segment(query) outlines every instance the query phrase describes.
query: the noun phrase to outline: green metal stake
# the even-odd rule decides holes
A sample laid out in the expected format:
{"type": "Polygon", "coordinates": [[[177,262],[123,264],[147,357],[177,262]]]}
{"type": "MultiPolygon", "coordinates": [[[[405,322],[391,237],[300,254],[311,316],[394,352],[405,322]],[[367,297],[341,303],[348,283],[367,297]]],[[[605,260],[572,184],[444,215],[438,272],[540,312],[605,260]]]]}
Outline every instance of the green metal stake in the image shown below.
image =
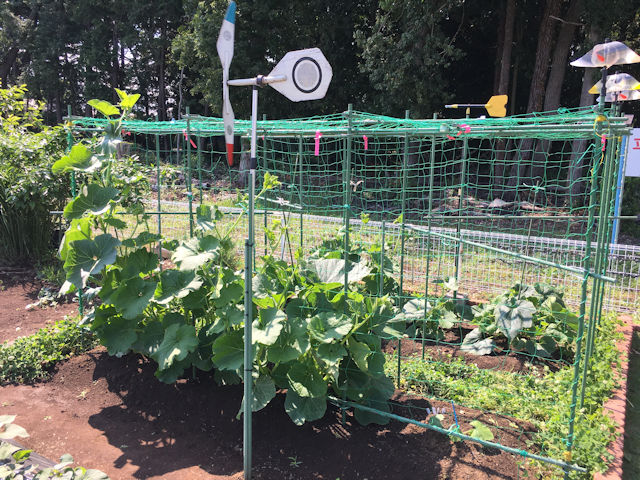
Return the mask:
{"type": "MultiPolygon", "coordinates": [[[[268,253],[268,239],[267,235],[268,223],[268,192],[265,192],[263,198],[263,209],[264,231],[264,255],[266,256],[268,253]]],[[[263,161],[264,169],[268,171],[267,156],[268,149],[267,148],[267,144],[268,140],[266,136],[265,136],[262,149],[263,153],[263,161]]],[[[266,122],[267,120],[267,115],[263,113],[263,121],[266,122]]]]}
{"type": "Polygon", "coordinates": [[[298,143],[299,169],[299,194],[300,216],[299,220],[300,222],[300,249],[303,249],[304,240],[304,236],[303,219],[304,218],[303,209],[304,204],[303,199],[303,140],[302,136],[299,136],[298,143]]]}
{"type": "Polygon", "coordinates": [[[193,237],[194,233],[193,208],[192,203],[193,203],[192,180],[191,152],[190,131],[190,110],[188,106],[186,108],[186,117],[187,115],[186,124],[186,134],[187,138],[185,139],[186,143],[187,153],[187,169],[188,177],[186,180],[188,203],[189,215],[189,219],[190,237],[193,237]]]}
{"type": "Polygon", "coordinates": [[[380,271],[378,279],[379,279],[378,292],[378,296],[381,297],[383,296],[384,288],[384,270],[385,248],[385,239],[386,221],[382,219],[382,224],[381,241],[380,264],[380,271]]]}
{"type": "MultiPolygon", "coordinates": [[[[156,144],[156,159],[157,193],[157,212],[158,234],[160,237],[162,233],[162,229],[161,225],[162,221],[161,198],[161,180],[160,157],[160,138],[159,134],[155,134],[156,144]]],[[[161,237],[158,241],[158,258],[161,271],[162,269],[162,242],[161,237]]],[[[158,121],[158,117],[156,114],[156,122],[158,121]]]]}
{"type": "MultiPolygon", "coordinates": [[[[571,452],[574,440],[575,418],[577,402],[577,394],[580,371],[580,367],[586,308],[586,301],[588,293],[588,289],[589,273],[591,265],[591,251],[592,231],[594,224],[594,207],[596,202],[598,171],[598,162],[596,161],[592,170],[591,183],[591,189],[589,199],[589,205],[588,209],[589,215],[586,234],[585,256],[582,265],[584,272],[581,289],[581,300],[578,320],[579,322],[576,340],[576,355],[574,361],[574,375],[572,385],[572,397],[570,406],[569,425],[569,430],[567,438],[567,451],[571,452]]],[[[569,471],[565,469],[565,480],[568,480],[569,471]]],[[[583,403],[584,398],[581,398],[581,403],[583,403]]],[[[584,397],[584,389],[581,396],[584,397]]]]}
{"type": "MultiPolygon", "coordinates": [[[[343,217],[345,231],[344,238],[344,285],[343,289],[345,298],[344,310],[346,314],[348,291],[349,253],[350,247],[349,242],[350,220],[350,202],[351,198],[350,191],[351,167],[352,126],[352,114],[353,106],[349,103],[347,112],[348,118],[348,134],[345,141],[345,154],[343,158],[343,183],[344,219],[343,217]]],[[[342,424],[346,424],[346,412],[343,408],[342,413],[342,424]]],[[[343,398],[346,399],[347,383],[348,381],[345,376],[345,387],[343,393],[343,398]]]]}
{"type": "MultiPolygon", "coordinates": [[[[432,217],[433,195],[434,176],[436,147],[436,137],[434,134],[431,139],[430,163],[429,176],[429,189],[428,212],[427,228],[428,234],[427,238],[426,253],[425,282],[425,301],[424,305],[425,313],[425,318],[423,319],[422,338],[422,352],[421,357],[423,361],[425,357],[425,352],[426,322],[429,292],[430,261],[431,243],[432,217]]],[[[437,120],[437,113],[433,113],[433,119],[437,120]]]]}
{"type": "MultiPolygon", "coordinates": [[[[608,206],[611,188],[612,158],[612,148],[607,148],[605,155],[605,162],[602,182],[601,199],[598,224],[596,255],[594,270],[596,273],[600,273],[603,265],[608,254],[608,237],[607,218],[609,211],[608,206]]],[[[593,346],[595,339],[597,317],[599,308],[600,293],[604,288],[604,283],[595,277],[592,293],[584,361],[581,392],[580,403],[580,408],[582,408],[586,392],[588,368],[593,346]]]]}
{"type": "MultiPolygon", "coordinates": [[[[461,161],[460,183],[458,207],[458,215],[462,210],[465,191],[467,158],[468,156],[468,137],[464,135],[463,144],[463,151],[461,161]]],[[[458,240],[456,244],[455,269],[455,274],[456,284],[459,285],[461,263],[462,259],[463,244],[460,242],[461,236],[461,221],[459,218],[456,224],[456,236],[458,240]]],[[[468,120],[470,113],[469,108],[466,109],[466,117],[468,120]]],[[[457,290],[453,292],[453,298],[457,299],[457,290]]]]}
{"type": "MultiPolygon", "coordinates": [[[[69,152],[73,145],[73,137],[72,130],[73,124],[71,119],[72,113],[71,105],[67,105],[67,111],[70,125],[67,134],[67,152],[69,152]]],[[[73,170],[71,173],[71,193],[73,198],[77,197],[77,189],[75,173],[73,170]]],[[[78,291],[78,311],[80,315],[83,315],[84,311],[83,299],[82,295],[82,291],[80,288],[78,291]]]]}
{"type": "MultiPolygon", "coordinates": [[[[404,287],[404,271],[405,249],[406,196],[408,171],[409,139],[408,132],[404,134],[404,143],[402,169],[402,181],[401,204],[401,241],[400,264],[400,273],[398,299],[399,300],[398,304],[400,308],[404,303],[403,297],[404,287]]],[[[405,110],[405,119],[409,119],[410,114],[409,110],[405,110]]]]}

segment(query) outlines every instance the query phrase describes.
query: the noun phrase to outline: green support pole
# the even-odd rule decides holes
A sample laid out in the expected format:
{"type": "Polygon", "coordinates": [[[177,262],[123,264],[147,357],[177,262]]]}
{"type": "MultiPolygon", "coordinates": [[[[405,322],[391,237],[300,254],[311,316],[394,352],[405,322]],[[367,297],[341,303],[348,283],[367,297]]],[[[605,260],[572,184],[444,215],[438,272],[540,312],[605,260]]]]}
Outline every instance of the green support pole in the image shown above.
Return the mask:
{"type": "MultiPolygon", "coordinates": [[[[268,239],[267,235],[268,223],[268,192],[265,192],[263,199],[263,207],[264,235],[264,255],[266,256],[268,253],[268,239]]],[[[267,148],[267,144],[268,140],[266,136],[265,136],[262,147],[263,155],[263,163],[265,171],[268,171],[267,156],[268,149],[267,148]]],[[[263,121],[266,122],[267,120],[267,115],[263,113],[263,121]]]]}
{"type": "Polygon", "coordinates": [[[187,176],[186,180],[187,192],[189,215],[189,221],[190,237],[193,237],[194,233],[193,210],[192,174],[191,157],[190,127],[190,110],[188,106],[186,108],[186,133],[187,163],[187,176]]]}
{"type": "MultiPolygon", "coordinates": [[[[569,421],[569,429],[566,443],[567,447],[567,452],[571,452],[574,440],[575,421],[576,413],[578,385],[580,374],[580,368],[586,309],[586,304],[588,293],[589,271],[591,267],[591,252],[592,232],[595,218],[594,209],[596,205],[597,185],[599,164],[596,159],[592,171],[588,211],[589,217],[587,224],[585,254],[582,264],[584,272],[581,288],[581,299],[578,320],[579,321],[576,342],[576,353],[574,361],[574,374],[572,384],[572,388],[569,421]]],[[[565,480],[568,480],[569,471],[565,469],[565,480]]],[[[584,396],[584,390],[581,395],[584,396]]],[[[583,397],[580,402],[583,403],[583,397]]]]}
{"type": "MultiPolygon", "coordinates": [[[[431,138],[430,163],[429,174],[429,187],[428,212],[427,227],[428,235],[426,241],[426,248],[425,287],[425,302],[424,306],[425,310],[425,317],[423,321],[422,332],[422,352],[421,357],[424,361],[425,355],[426,319],[429,294],[430,258],[431,244],[432,218],[433,195],[434,175],[436,148],[435,144],[436,140],[436,136],[434,134],[431,138]]],[[[437,120],[437,113],[433,113],[433,119],[437,120]]]]}
{"type": "MultiPolygon", "coordinates": [[[[196,144],[197,146],[197,162],[198,168],[199,190],[199,203],[201,207],[203,204],[203,189],[202,170],[201,137],[198,135],[196,144]]],[[[200,133],[199,126],[198,128],[198,133],[200,133]]]]}
{"type": "Polygon", "coordinates": [[[382,229],[381,236],[381,241],[380,264],[380,270],[378,278],[378,296],[381,297],[383,296],[384,288],[384,270],[385,248],[385,240],[386,222],[383,218],[381,229],[382,229]]]}
{"type": "MultiPolygon", "coordinates": [[[[463,144],[463,149],[461,161],[460,183],[458,207],[458,216],[462,210],[465,191],[467,158],[468,154],[468,137],[464,135],[463,144]]],[[[459,281],[462,258],[463,245],[460,241],[461,237],[461,219],[458,219],[456,223],[456,236],[458,240],[455,245],[456,249],[455,264],[455,275],[456,285],[459,285],[459,281]]],[[[469,108],[466,109],[466,117],[468,120],[470,113],[469,108]]],[[[453,292],[453,298],[457,299],[457,290],[453,292]]]]}
{"type": "MultiPolygon", "coordinates": [[[[73,137],[72,130],[73,124],[71,120],[72,112],[71,105],[67,105],[67,110],[69,121],[69,127],[67,133],[67,152],[69,152],[73,145],[73,137]]],[[[71,194],[74,199],[77,194],[77,189],[75,173],[73,170],[71,173],[71,194]]],[[[80,315],[83,315],[84,311],[84,306],[83,301],[82,292],[79,288],[78,293],[78,310],[80,315]]]]}
{"type": "MultiPolygon", "coordinates": [[[[155,134],[156,144],[156,178],[157,186],[157,211],[158,235],[161,236],[162,232],[161,224],[162,222],[161,197],[161,179],[160,156],[160,136],[157,134],[155,134]]],[[[162,241],[163,240],[159,239],[158,244],[158,258],[161,271],[162,269],[162,241]]],[[[158,121],[158,117],[156,114],[156,122],[158,121]]]]}
{"type": "MultiPolygon", "coordinates": [[[[611,190],[611,182],[613,147],[609,144],[604,156],[604,167],[602,180],[601,199],[599,211],[596,254],[594,272],[600,274],[605,263],[608,252],[609,235],[608,222],[609,206],[611,190]]],[[[590,359],[596,334],[598,312],[601,307],[600,302],[600,294],[604,287],[604,282],[595,277],[592,292],[584,360],[580,401],[580,408],[584,406],[584,401],[587,385],[587,376],[590,359]]]]}
{"type": "MultiPolygon", "coordinates": [[[[348,291],[349,254],[350,248],[349,242],[350,220],[350,202],[351,198],[350,191],[351,167],[352,128],[352,104],[348,104],[348,133],[345,142],[345,153],[343,157],[343,203],[344,216],[343,218],[345,231],[344,238],[344,284],[343,288],[345,299],[345,314],[346,310],[348,291]]],[[[346,424],[346,411],[342,410],[342,423],[346,424]]],[[[343,392],[343,398],[346,399],[347,384],[346,383],[343,392]]]]}
{"type": "MultiPolygon", "coordinates": [[[[404,133],[404,143],[402,167],[402,181],[401,204],[401,241],[400,264],[400,273],[398,299],[398,306],[402,307],[404,303],[403,297],[404,285],[404,270],[405,248],[406,197],[408,170],[409,140],[408,133],[404,133]]],[[[405,114],[405,119],[409,119],[410,112],[406,109],[405,114]]]]}
{"type": "Polygon", "coordinates": [[[299,136],[298,143],[299,172],[299,195],[300,217],[299,219],[300,223],[300,249],[303,249],[304,239],[303,218],[304,216],[303,211],[304,211],[303,194],[303,140],[302,136],[299,136]]]}

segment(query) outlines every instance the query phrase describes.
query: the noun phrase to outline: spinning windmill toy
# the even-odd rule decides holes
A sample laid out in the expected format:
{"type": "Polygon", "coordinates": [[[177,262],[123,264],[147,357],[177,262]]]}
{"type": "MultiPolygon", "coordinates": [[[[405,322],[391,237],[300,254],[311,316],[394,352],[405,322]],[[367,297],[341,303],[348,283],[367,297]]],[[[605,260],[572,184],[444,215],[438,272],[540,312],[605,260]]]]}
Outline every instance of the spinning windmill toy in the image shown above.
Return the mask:
{"type": "Polygon", "coordinates": [[[252,283],[254,236],[255,170],[257,166],[256,150],[257,138],[258,88],[267,84],[292,101],[297,102],[324,98],[332,78],[332,68],[319,48],[313,48],[288,52],[268,75],[261,75],[251,78],[229,80],[229,70],[234,52],[235,21],[236,3],[230,1],[217,41],[217,49],[223,69],[223,83],[222,87],[224,128],[227,158],[229,165],[233,166],[234,142],[234,115],[229,96],[229,86],[252,86],[251,141],[249,176],[248,238],[245,242],[245,298],[244,339],[244,399],[243,450],[245,479],[251,479],[251,416],[252,410],[253,386],[252,370],[253,362],[252,333],[252,283]]]}

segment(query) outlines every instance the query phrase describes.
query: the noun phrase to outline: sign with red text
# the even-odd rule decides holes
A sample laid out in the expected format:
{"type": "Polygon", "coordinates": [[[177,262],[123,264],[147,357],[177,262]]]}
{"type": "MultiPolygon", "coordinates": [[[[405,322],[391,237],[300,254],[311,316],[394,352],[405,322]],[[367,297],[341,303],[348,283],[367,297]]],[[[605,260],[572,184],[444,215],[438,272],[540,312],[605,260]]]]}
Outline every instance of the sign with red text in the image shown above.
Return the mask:
{"type": "Polygon", "coordinates": [[[632,177],[640,177],[640,128],[633,128],[628,140],[626,164],[625,176],[632,177]]]}

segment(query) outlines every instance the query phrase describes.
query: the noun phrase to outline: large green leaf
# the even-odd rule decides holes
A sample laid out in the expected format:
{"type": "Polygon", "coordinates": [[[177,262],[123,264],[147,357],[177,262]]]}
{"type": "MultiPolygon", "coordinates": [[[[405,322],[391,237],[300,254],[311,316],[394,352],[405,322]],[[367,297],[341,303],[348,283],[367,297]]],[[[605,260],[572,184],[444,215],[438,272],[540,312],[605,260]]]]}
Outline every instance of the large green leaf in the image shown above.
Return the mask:
{"type": "MultiPolygon", "coordinates": [[[[265,407],[275,397],[276,391],[274,382],[268,375],[260,375],[254,382],[252,390],[253,397],[251,407],[252,412],[258,411],[265,407]]],[[[244,403],[245,401],[244,396],[237,416],[238,420],[244,412],[244,403]]]]}
{"type": "Polygon", "coordinates": [[[350,337],[347,343],[350,355],[354,362],[360,370],[364,371],[368,371],[368,358],[373,352],[367,344],[360,342],[356,341],[353,337],[350,337]]]}
{"type": "Polygon", "coordinates": [[[207,205],[200,205],[196,210],[196,221],[197,225],[201,230],[206,231],[212,230],[215,228],[216,222],[223,218],[223,213],[219,210],[217,206],[212,207],[207,205]]]}
{"type": "Polygon", "coordinates": [[[476,328],[466,335],[460,347],[461,350],[478,356],[490,354],[495,347],[495,343],[491,337],[484,338],[480,328],[476,328]]]}
{"type": "Polygon", "coordinates": [[[196,334],[195,327],[191,325],[184,325],[174,324],[169,326],[165,332],[164,339],[152,357],[158,362],[160,370],[169,368],[174,362],[182,360],[191,352],[195,351],[198,345],[198,340],[196,334]]]}
{"type": "Polygon", "coordinates": [[[533,314],[536,312],[536,307],[528,300],[518,300],[512,304],[503,303],[497,307],[495,315],[496,323],[499,329],[507,338],[511,342],[518,334],[522,329],[531,327],[533,314]]]}
{"type": "Polygon", "coordinates": [[[71,149],[68,154],[64,156],[53,164],[52,171],[55,175],[69,171],[79,171],[87,173],[91,173],[100,168],[101,162],[88,147],[82,144],[76,144],[71,149]]]}
{"type": "Polygon", "coordinates": [[[145,249],[139,249],[124,257],[120,263],[122,267],[120,274],[120,279],[124,280],[137,277],[152,272],[158,265],[158,257],[153,253],[145,249]]]}
{"type": "Polygon", "coordinates": [[[109,102],[104,100],[92,99],[87,102],[87,103],[105,116],[109,117],[111,116],[120,115],[120,110],[109,102]]]}
{"type": "Polygon", "coordinates": [[[350,332],[353,324],[352,320],[344,314],[338,314],[334,312],[322,312],[311,318],[308,325],[308,329],[312,337],[316,340],[322,343],[327,343],[341,339],[350,332]]]}
{"type": "Polygon", "coordinates": [[[216,367],[222,370],[236,370],[242,367],[244,363],[244,351],[243,332],[240,330],[235,330],[218,337],[212,344],[212,360],[216,367]]]}
{"type": "Polygon", "coordinates": [[[131,278],[119,284],[117,289],[103,300],[113,304],[126,319],[133,319],[140,315],[148,305],[150,300],[153,296],[156,289],[156,282],[152,280],[146,280],[140,277],[131,278]]]}
{"type": "Polygon", "coordinates": [[[206,263],[217,258],[220,253],[220,243],[218,239],[208,235],[201,238],[194,237],[180,244],[174,253],[172,259],[175,264],[179,266],[180,270],[185,271],[192,271],[197,269],[206,263]]]}
{"type": "Polygon", "coordinates": [[[85,287],[89,277],[101,272],[105,266],[115,263],[117,252],[117,248],[121,242],[109,234],[102,234],[91,240],[86,239],[70,242],[65,263],[64,268],[67,273],[67,280],[74,284],[77,288],[81,289],[85,287]]]}
{"type": "Polygon", "coordinates": [[[287,377],[290,389],[298,395],[302,397],[324,397],[327,392],[327,385],[323,377],[321,372],[313,362],[306,362],[304,363],[296,363],[288,370],[287,377]]]}
{"type": "Polygon", "coordinates": [[[471,426],[473,427],[467,434],[472,437],[485,441],[491,441],[495,438],[492,432],[485,424],[477,420],[475,420],[470,422],[471,426]]]}
{"type": "MultiPolygon", "coordinates": [[[[333,284],[343,284],[345,279],[345,263],[344,259],[318,259],[310,262],[310,265],[315,272],[322,283],[333,284]]],[[[348,262],[349,267],[348,278],[348,283],[360,281],[372,272],[365,264],[361,263],[348,262]]]]}
{"type": "Polygon", "coordinates": [[[140,94],[128,94],[120,89],[114,88],[119,97],[120,101],[119,105],[124,109],[129,109],[133,108],[133,107],[140,97],[140,94]]]}
{"type": "Polygon", "coordinates": [[[326,411],[326,397],[302,397],[298,395],[292,390],[288,390],[286,395],[285,404],[285,410],[295,424],[299,426],[304,424],[305,422],[317,420],[323,417],[326,411]]]}
{"type": "Polygon", "coordinates": [[[119,357],[129,352],[131,348],[137,339],[136,322],[129,321],[121,317],[114,317],[100,328],[99,333],[100,342],[106,347],[110,355],[114,355],[119,357]]]}
{"type": "Polygon", "coordinates": [[[60,245],[59,250],[60,258],[64,261],[66,261],[67,255],[70,247],[70,243],[77,240],[91,240],[91,221],[87,218],[72,220],[69,227],[65,233],[60,245]]]}
{"type": "Polygon", "coordinates": [[[167,304],[176,298],[184,298],[190,293],[199,289],[203,283],[201,279],[192,271],[164,270],[160,275],[160,281],[156,288],[153,300],[157,303],[162,304],[167,304]]]}
{"type": "Polygon", "coordinates": [[[286,317],[284,313],[276,308],[269,308],[260,310],[258,318],[253,322],[252,335],[252,342],[267,345],[273,345],[277,340],[283,328],[286,317]]]}
{"type": "Polygon", "coordinates": [[[288,317],[282,332],[275,343],[267,350],[267,358],[269,362],[276,363],[285,363],[294,360],[304,354],[309,349],[309,341],[306,322],[302,319],[298,317],[288,317]]]}
{"type": "Polygon", "coordinates": [[[111,187],[102,187],[95,183],[91,183],[82,187],[80,195],[79,195],[68,203],[64,210],[64,216],[68,219],[74,219],[82,217],[87,211],[95,215],[99,215],[107,211],[110,205],[119,195],[118,189],[111,187]]]}
{"type": "Polygon", "coordinates": [[[325,344],[321,344],[317,350],[317,355],[319,359],[326,367],[334,382],[337,382],[339,377],[339,371],[340,363],[347,354],[347,350],[339,343],[329,343],[325,344]]]}

